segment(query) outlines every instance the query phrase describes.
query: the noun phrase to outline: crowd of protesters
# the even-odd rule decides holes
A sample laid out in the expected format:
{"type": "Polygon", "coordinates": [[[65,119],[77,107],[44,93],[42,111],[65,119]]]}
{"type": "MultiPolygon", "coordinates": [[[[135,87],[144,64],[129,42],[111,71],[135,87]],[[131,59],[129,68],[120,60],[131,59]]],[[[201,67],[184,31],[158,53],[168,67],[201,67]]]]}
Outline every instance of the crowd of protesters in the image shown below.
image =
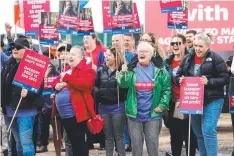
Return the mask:
{"type": "Polygon", "coordinates": [[[163,122],[169,130],[171,138],[171,153],[166,153],[167,156],[181,156],[182,146],[185,141],[186,152],[188,156],[188,146],[189,120],[188,115],[175,115],[179,108],[180,94],[180,85],[185,77],[200,77],[200,81],[204,86],[204,107],[202,115],[191,115],[190,156],[195,156],[197,151],[202,156],[218,156],[217,123],[221,113],[224,102],[224,86],[228,85],[229,79],[234,73],[233,55],[226,63],[216,52],[211,50],[212,35],[204,32],[198,33],[193,30],[188,30],[185,35],[176,33],[171,39],[168,53],[164,52],[155,34],[150,32],[143,33],[137,45],[133,34],[112,35],[112,44],[111,48],[105,48],[95,34],[83,37],[83,46],[60,43],[55,52],[48,54],[48,50],[40,53],[47,56],[51,56],[51,61],[44,78],[55,77],[52,86],[53,94],[42,94],[47,91],[43,82],[38,94],[32,93],[26,89],[15,86],[12,82],[17,71],[26,49],[32,49],[38,52],[27,37],[21,35],[13,41],[10,25],[6,25],[8,45],[6,47],[1,41],[1,113],[3,117],[1,122],[2,132],[2,148],[4,155],[13,156],[33,156],[38,153],[47,151],[50,123],[53,129],[53,139],[56,156],[60,156],[65,147],[66,156],[89,156],[89,150],[94,148],[94,143],[100,143],[100,150],[106,150],[106,156],[112,156],[115,152],[120,156],[125,156],[127,152],[132,152],[132,156],[142,156],[144,141],[149,156],[158,156],[159,142],[159,137],[163,122]],[[87,121],[96,114],[100,114],[105,123],[102,131],[96,135],[91,134],[87,127],[87,121]],[[6,128],[9,126],[16,107],[22,96],[21,104],[11,127],[11,133],[6,133],[6,128]],[[66,146],[63,147],[63,140],[66,146]]]}

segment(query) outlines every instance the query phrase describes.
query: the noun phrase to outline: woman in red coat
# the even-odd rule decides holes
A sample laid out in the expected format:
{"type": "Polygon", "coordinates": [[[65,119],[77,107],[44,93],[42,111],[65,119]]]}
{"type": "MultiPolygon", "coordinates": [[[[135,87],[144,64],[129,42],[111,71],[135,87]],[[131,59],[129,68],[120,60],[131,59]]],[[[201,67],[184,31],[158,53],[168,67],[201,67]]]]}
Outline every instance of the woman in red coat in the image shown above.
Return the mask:
{"type": "Polygon", "coordinates": [[[94,108],[94,101],[92,97],[91,92],[94,86],[95,77],[95,73],[91,66],[86,64],[85,55],[84,49],[78,46],[73,46],[69,54],[68,60],[70,67],[66,72],[61,73],[59,78],[55,81],[54,86],[55,90],[57,91],[55,99],[56,101],[56,106],[62,120],[61,120],[64,127],[70,140],[72,145],[73,155],[76,156],[88,156],[88,148],[85,139],[86,123],[91,117],[95,115],[94,108]]]}

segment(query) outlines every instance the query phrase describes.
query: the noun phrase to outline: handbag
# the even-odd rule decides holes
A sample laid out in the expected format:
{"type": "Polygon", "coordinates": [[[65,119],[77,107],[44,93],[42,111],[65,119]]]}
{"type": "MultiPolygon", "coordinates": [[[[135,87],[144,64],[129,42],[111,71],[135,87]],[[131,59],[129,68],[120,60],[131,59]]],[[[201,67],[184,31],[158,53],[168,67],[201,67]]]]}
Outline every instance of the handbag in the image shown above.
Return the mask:
{"type": "Polygon", "coordinates": [[[89,130],[92,134],[96,134],[100,133],[103,128],[104,124],[104,119],[98,114],[94,115],[93,117],[92,114],[89,108],[88,107],[88,106],[82,92],[80,92],[83,100],[86,106],[86,108],[90,117],[90,118],[87,122],[87,126],[89,130]]]}
{"type": "Polygon", "coordinates": [[[180,102],[178,101],[176,102],[175,103],[175,107],[173,115],[174,118],[183,120],[188,118],[188,115],[186,114],[182,114],[181,115],[179,106],[180,102]]]}

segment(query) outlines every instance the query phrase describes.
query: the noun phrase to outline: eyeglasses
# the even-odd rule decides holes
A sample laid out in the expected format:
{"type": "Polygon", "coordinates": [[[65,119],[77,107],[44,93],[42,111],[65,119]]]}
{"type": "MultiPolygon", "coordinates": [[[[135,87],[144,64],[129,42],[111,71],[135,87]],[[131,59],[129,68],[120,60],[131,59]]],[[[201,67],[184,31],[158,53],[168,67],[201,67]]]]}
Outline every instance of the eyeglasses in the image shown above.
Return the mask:
{"type": "Polygon", "coordinates": [[[171,42],[170,45],[172,46],[177,45],[177,46],[182,44],[182,42],[171,42]]]}
{"type": "Polygon", "coordinates": [[[147,39],[140,39],[141,42],[153,42],[147,39]]]}
{"type": "Polygon", "coordinates": [[[13,47],[12,45],[12,50],[17,49],[15,50],[20,50],[25,48],[23,47],[18,45],[14,45],[13,47]]]}
{"type": "Polygon", "coordinates": [[[137,52],[140,54],[141,53],[145,54],[150,52],[145,50],[141,50],[137,52]]]}

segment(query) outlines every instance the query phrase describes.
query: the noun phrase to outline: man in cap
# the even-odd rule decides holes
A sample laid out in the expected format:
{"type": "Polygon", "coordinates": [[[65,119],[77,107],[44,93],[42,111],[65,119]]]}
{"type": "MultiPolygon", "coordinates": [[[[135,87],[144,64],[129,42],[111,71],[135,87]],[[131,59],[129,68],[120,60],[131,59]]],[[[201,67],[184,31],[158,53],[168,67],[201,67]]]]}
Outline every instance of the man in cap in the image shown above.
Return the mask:
{"type": "Polygon", "coordinates": [[[38,107],[37,99],[38,95],[34,94],[23,88],[18,87],[12,84],[16,73],[17,73],[20,62],[24,56],[25,50],[30,48],[30,45],[27,39],[22,38],[18,38],[13,42],[9,44],[12,46],[12,57],[7,65],[3,69],[1,73],[1,79],[2,77],[1,86],[2,91],[1,94],[1,104],[6,124],[7,128],[8,127],[12,118],[14,113],[14,109],[15,109],[19,101],[20,97],[23,97],[19,108],[16,114],[16,117],[11,127],[11,131],[12,131],[17,144],[16,147],[19,154],[23,152],[31,155],[35,154],[34,146],[32,138],[33,128],[33,124],[34,118],[37,113],[37,105],[38,107]],[[27,136],[22,132],[27,131],[27,136]],[[26,123],[21,125],[21,122],[26,123]]]}

